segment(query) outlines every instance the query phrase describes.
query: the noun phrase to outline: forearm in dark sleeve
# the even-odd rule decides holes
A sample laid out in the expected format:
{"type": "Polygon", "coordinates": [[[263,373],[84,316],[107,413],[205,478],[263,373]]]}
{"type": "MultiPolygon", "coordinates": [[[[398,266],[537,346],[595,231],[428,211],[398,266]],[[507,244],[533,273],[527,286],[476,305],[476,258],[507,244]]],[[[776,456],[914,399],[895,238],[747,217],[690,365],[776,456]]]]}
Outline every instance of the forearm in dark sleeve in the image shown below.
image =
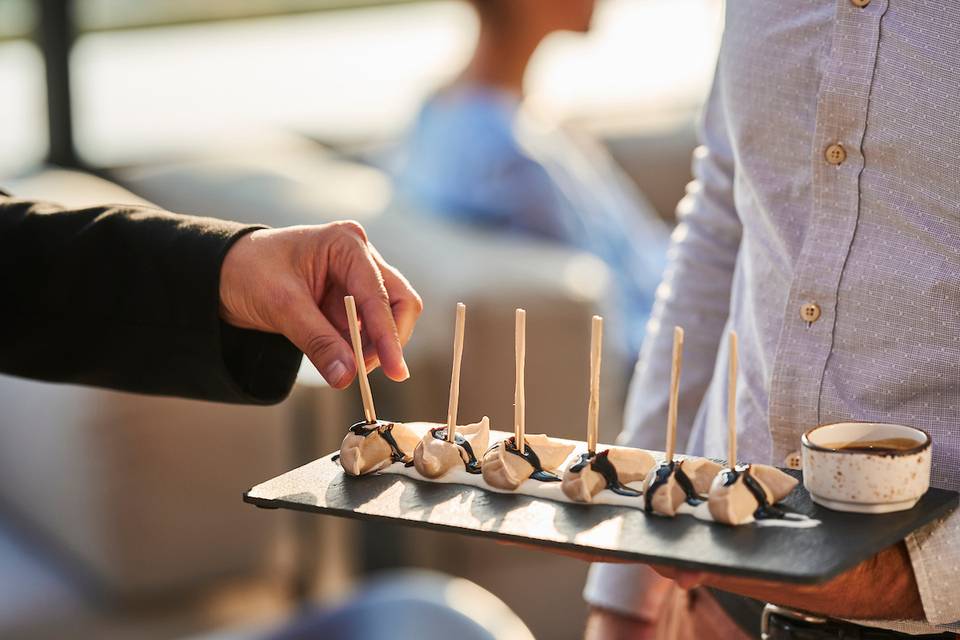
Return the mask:
{"type": "Polygon", "coordinates": [[[284,337],[232,328],[219,320],[219,270],[230,244],[254,227],[212,219],[176,215],[149,208],[112,206],[74,210],[0,195],[0,372],[51,381],[87,384],[131,391],[230,402],[270,403],[281,400],[291,388],[301,355],[284,337]]]}

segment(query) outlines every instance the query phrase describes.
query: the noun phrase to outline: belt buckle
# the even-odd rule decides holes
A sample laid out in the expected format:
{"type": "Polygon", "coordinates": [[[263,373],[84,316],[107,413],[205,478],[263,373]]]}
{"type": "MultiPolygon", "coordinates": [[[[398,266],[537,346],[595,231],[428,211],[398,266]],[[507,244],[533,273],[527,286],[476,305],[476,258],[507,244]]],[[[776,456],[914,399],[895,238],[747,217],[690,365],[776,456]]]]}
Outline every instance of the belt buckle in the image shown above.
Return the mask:
{"type": "Polygon", "coordinates": [[[824,624],[828,621],[827,618],[810,614],[805,612],[767,603],[764,607],[761,619],[761,640],[769,640],[769,624],[770,616],[774,614],[794,620],[814,624],[824,624]]]}

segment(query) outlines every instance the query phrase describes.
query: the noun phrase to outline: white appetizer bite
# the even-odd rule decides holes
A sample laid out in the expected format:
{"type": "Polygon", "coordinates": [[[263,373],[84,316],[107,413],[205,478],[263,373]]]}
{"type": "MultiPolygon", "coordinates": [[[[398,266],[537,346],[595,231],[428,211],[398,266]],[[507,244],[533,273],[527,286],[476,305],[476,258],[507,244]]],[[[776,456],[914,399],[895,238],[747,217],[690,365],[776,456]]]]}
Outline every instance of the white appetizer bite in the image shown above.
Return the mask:
{"type": "Polygon", "coordinates": [[[728,413],[727,418],[728,440],[728,467],[719,471],[711,484],[708,499],[708,508],[715,521],[731,525],[738,525],[765,518],[783,518],[783,512],[773,506],[788,495],[798,483],[797,479],[774,467],[759,464],[747,465],[737,465],[737,444],[736,411],[738,357],[738,338],[735,331],[730,331],[728,347],[728,413]]]}
{"type": "Polygon", "coordinates": [[[638,497],[642,492],[625,486],[632,482],[643,481],[649,472],[656,464],[653,456],[643,450],[613,447],[595,454],[585,453],[565,470],[562,480],[562,490],[567,497],[578,502],[591,502],[596,495],[606,489],[625,496],[638,497]]]}
{"type": "Polygon", "coordinates": [[[378,420],[367,375],[356,305],[353,296],[345,296],[344,301],[364,412],[365,420],[352,426],[342,441],[339,456],[340,464],[347,474],[357,476],[372,473],[383,469],[396,462],[412,463],[412,454],[419,437],[404,424],[378,420]]]}
{"type": "Polygon", "coordinates": [[[489,420],[485,415],[480,422],[456,427],[454,441],[448,440],[447,425],[441,425],[428,429],[424,436],[416,446],[413,457],[414,466],[420,475],[430,479],[442,477],[452,470],[463,467],[469,474],[481,474],[481,464],[476,453],[487,451],[489,440],[489,420]]]}
{"type": "Polygon", "coordinates": [[[649,453],[638,449],[612,448],[597,452],[599,420],[601,359],[602,351],[603,318],[594,315],[591,323],[590,388],[587,418],[587,451],[580,456],[579,460],[569,466],[563,474],[562,490],[569,499],[580,502],[591,502],[597,494],[605,489],[624,496],[639,497],[641,492],[626,486],[629,482],[642,481],[656,462],[649,453]]]}
{"type": "Polygon", "coordinates": [[[744,524],[758,519],[783,517],[783,512],[773,505],[784,499],[797,485],[799,481],[792,476],[774,467],[756,464],[750,465],[739,465],[732,469],[723,469],[716,477],[712,484],[708,498],[709,510],[715,521],[732,525],[744,524]]]}
{"type": "Polygon", "coordinates": [[[360,422],[352,426],[343,440],[340,448],[339,461],[345,472],[351,475],[358,476],[376,472],[396,462],[407,464],[411,462],[414,449],[420,438],[403,423],[392,423],[378,420],[375,423],[360,422]]]}
{"type": "Polygon", "coordinates": [[[526,314],[523,309],[515,309],[515,393],[514,436],[499,442],[484,453],[482,464],[482,476],[486,483],[499,489],[511,491],[515,490],[527,479],[549,482],[561,481],[557,472],[576,447],[571,444],[561,443],[541,434],[528,436],[525,432],[525,405],[524,382],[525,350],[525,322],[526,314]]]}
{"type": "Polygon", "coordinates": [[[486,452],[481,466],[483,479],[488,484],[499,489],[512,491],[516,489],[527,479],[549,482],[560,481],[557,472],[574,449],[574,445],[556,441],[542,434],[526,435],[523,453],[517,448],[514,437],[501,441],[486,452]]]}
{"type": "Polygon", "coordinates": [[[662,462],[650,471],[645,478],[643,487],[645,511],[671,517],[675,515],[682,504],[686,503],[694,506],[702,502],[709,490],[712,481],[721,467],[718,463],[702,458],[691,458],[662,462]]]}

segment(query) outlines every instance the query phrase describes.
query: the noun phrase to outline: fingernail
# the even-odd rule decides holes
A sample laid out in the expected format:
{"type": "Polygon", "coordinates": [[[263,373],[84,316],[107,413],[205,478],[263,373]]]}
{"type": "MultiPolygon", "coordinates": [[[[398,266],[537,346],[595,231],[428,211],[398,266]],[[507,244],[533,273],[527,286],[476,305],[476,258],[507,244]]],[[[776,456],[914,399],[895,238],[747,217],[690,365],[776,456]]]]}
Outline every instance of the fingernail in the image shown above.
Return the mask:
{"type": "Polygon", "coordinates": [[[410,372],[407,364],[402,357],[401,363],[403,370],[403,376],[402,380],[404,381],[410,378],[410,372]]]}
{"type": "Polygon", "coordinates": [[[347,368],[340,360],[335,360],[327,365],[322,372],[323,376],[330,385],[338,387],[348,372],[347,368]]]}

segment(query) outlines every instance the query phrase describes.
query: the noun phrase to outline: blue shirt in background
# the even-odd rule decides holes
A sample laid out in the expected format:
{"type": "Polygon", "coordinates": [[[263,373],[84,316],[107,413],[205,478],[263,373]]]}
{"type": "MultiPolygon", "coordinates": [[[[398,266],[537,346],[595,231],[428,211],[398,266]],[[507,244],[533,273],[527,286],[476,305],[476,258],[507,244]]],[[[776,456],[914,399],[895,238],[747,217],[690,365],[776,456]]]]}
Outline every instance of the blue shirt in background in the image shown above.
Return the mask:
{"type": "Polygon", "coordinates": [[[400,195],[421,209],[445,219],[545,238],[595,255],[607,264],[614,280],[611,295],[617,303],[613,325],[614,336],[634,354],[638,352],[664,267],[669,230],[605,150],[591,140],[584,140],[533,118],[512,94],[486,88],[455,88],[440,93],[425,104],[409,134],[396,183],[400,195]]]}

